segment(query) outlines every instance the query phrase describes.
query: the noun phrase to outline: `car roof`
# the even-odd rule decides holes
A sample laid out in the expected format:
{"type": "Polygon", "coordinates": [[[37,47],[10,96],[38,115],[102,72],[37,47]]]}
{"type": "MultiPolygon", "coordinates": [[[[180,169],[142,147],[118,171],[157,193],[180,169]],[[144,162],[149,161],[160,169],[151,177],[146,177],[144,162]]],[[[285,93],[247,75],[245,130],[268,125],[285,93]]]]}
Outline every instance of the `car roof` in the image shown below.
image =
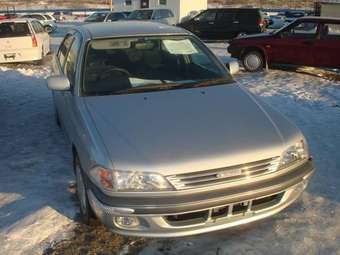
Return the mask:
{"type": "Polygon", "coordinates": [[[329,22],[340,22],[340,18],[330,17],[311,16],[306,16],[304,17],[298,18],[299,21],[311,21],[324,22],[322,21],[329,22]]]}
{"type": "Polygon", "coordinates": [[[17,18],[13,19],[8,19],[0,20],[0,23],[16,22],[20,23],[21,22],[32,22],[30,21],[35,20],[37,19],[25,18],[17,18]]]}
{"type": "Polygon", "coordinates": [[[78,30],[85,30],[89,34],[92,39],[106,38],[115,37],[125,37],[139,35],[178,35],[191,34],[183,29],[178,27],[166,25],[161,23],[152,22],[144,21],[119,21],[111,23],[100,23],[86,24],[79,27],[78,26],[78,30]]]}
{"type": "Polygon", "coordinates": [[[221,11],[226,10],[243,10],[250,11],[248,10],[253,11],[260,11],[260,8],[244,7],[240,8],[234,7],[229,7],[225,8],[210,8],[206,10],[216,10],[214,11],[223,10],[221,11]]]}

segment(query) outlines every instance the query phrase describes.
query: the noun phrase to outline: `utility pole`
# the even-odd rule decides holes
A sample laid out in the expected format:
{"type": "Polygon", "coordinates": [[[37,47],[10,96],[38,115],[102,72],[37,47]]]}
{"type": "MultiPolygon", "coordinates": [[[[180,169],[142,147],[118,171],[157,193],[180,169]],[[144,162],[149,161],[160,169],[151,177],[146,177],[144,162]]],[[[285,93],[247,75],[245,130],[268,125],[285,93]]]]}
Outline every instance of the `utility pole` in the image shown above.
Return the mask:
{"type": "Polygon", "coordinates": [[[113,11],[113,0],[110,0],[110,11],[113,11]]]}

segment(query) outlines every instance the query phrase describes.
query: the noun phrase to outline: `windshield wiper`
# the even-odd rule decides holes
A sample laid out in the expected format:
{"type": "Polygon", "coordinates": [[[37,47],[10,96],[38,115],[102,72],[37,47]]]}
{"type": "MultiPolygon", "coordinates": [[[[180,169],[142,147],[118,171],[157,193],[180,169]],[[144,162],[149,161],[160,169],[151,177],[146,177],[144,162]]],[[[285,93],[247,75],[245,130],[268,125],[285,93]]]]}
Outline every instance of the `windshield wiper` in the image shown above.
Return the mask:
{"type": "Polygon", "coordinates": [[[232,80],[228,80],[224,78],[217,78],[219,79],[206,80],[199,82],[191,84],[186,84],[190,86],[187,86],[191,88],[206,87],[220,85],[224,84],[228,84],[232,82],[232,80]]]}
{"type": "Polygon", "coordinates": [[[151,84],[143,86],[135,87],[121,90],[110,93],[113,94],[121,94],[138,93],[154,91],[165,90],[169,90],[181,87],[186,84],[170,83],[162,83],[160,84],[151,84]]]}

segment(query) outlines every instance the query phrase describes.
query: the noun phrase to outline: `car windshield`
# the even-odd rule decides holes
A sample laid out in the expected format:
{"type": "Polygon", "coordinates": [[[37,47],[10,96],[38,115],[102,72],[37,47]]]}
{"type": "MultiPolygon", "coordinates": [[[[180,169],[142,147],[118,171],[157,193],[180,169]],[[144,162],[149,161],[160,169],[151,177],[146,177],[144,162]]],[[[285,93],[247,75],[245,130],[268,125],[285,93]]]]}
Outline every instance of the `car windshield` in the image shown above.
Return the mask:
{"type": "Polygon", "coordinates": [[[93,13],[93,14],[86,18],[85,21],[86,22],[103,22],[105,19],[107,15],[107,13],[93,13]]]}
{"type": "Polygon", "coordinates": [[[94,40],[89,43],[87,50],[82,91],[83,95],[92,96],[137,93],[162,90],[181,89],[203,86],[211,86],[229,83],[233,81],[230,75],[220,63],[206,47],[196,39],[190,36],[163,36],[161,37],[139,37],[127,38],[94,40]]]}
{"type": "Polygon", "coordinates": [[[0,38],[13,37],[17,37],[28,36],[31,34],[28,26],[27,23],[11,22],[7,22],[3,23],[0,23],[0,38]]]}
{"type": "Polygon", "coordinates": [[[134,11],[129,15],[128,19],[133,20],[149,20],[153,17],[152,16],[153,11],[151,10],[136,10],[138,11],[134,11]]]}

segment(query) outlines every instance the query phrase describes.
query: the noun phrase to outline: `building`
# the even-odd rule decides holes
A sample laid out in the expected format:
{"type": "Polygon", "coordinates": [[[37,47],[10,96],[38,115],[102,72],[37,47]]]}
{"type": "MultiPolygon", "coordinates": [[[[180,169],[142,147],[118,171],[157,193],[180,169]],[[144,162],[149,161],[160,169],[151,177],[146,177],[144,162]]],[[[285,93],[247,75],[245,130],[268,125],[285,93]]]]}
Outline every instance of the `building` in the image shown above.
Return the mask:
{"type": "Polygon", "coordinates": [[[198,11],[207,9],[208,5],[208,0],[113,0],[114,8],[115,11],[132,11],[137,9],[146,8],[164,8],[171,9],[176,17],[177,21],[179,21],[193,11],[198,11]]]}
{"type": "Polygon", "coordinates": [[[315,15],[318,16],[332,17],[336,17],[340,18],[340,0],[320,0],[322,1],[317,1],[315,4],[315,15]]]}

